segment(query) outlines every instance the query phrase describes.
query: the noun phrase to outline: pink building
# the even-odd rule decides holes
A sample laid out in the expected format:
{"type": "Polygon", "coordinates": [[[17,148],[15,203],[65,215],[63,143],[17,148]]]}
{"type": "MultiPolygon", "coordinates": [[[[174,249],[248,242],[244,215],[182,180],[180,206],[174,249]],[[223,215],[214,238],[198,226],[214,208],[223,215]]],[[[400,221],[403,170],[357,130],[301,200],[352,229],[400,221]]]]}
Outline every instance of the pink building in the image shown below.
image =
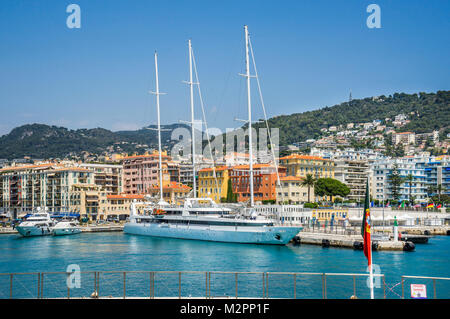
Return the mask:
{"type": "MultiPolygon", "coordinates": [[[[158,152],[154,152],[153,154],[129,156],[122,159],[123,169],[123,192],[126,194],[149,194],[154,185],[159,185],[159,156],[158,152]]],[[[171,180],[171,172],[173,175],[173,169],[171,169],[169,173],[169,167],[171,162],[171,158],[166,152],[162,152],[162,159],[163,181],[164,186],[169,184],[171,180]]]]}

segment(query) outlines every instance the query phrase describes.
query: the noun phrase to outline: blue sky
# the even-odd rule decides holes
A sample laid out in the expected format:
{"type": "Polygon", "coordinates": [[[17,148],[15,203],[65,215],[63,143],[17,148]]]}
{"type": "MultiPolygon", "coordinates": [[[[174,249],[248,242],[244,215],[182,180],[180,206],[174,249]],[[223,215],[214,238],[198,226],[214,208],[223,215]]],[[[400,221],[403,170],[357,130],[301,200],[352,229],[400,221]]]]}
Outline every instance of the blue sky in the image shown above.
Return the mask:
{"type": "MultiPolygon", "coordinates": [[[[154,89],[153,52],[159,52],[160,89],[168,94],[160,98],[162,123],[171,123],[190,119],[188,88],[182,81],[188,79],[187,39],[192,38],[205,102],[208,126],[223,128],[241,126],[234,118],[246,118],[245,80],[237,74],[244,71],[244,47],[243,24],[249,25],[264,97],[269,116],[302,112],[347,101],[350,88],[354,98],[401,92],[429,92],[450,89],[450,42],[448,38],[450,31],[450,2],[437,0],[421,1],[340,0],[250,1],[195,1],[43,0],[39,1],[1,0],[0,8],[0,135],[21,124],[40,123],[76,128],[102,127],[113,130],[133,129],[156,123],[155,98],[147,92],[154,89]],[[81,8],[81,29],[69,29],[66,25],[66,6],[76,2],[81,8]],[[366,6],[376,2],[381,8],[381,29],[369,29],[366,25],[366,6]]],[[[263,113],[259,104],[255,102],[253,118],[261,118],[263,113]]],[[[197,118],[200,118],[200,109],[196,108],[197,118]]]]}

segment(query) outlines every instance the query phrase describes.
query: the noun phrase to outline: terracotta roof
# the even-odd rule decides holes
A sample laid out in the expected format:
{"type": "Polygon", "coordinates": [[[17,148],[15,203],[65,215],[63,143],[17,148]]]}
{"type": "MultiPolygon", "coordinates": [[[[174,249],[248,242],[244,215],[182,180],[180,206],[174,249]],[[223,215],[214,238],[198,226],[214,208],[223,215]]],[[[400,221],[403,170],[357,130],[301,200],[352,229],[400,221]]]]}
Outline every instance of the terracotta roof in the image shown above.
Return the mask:
{"type": "MultiPolygon", "coordinates": [[[[225,170],[231,168],[227,166],[221,166],[219,167],[215,167],[215,172],[216,171],[220,171],[225,170]]],[[[198,171],[200,172],[213,171],[214,169],[213,167],[209,168],[204,168],[198,171]]]]}
{"type": "MultiPolygon", "coordinates": [[[[188,186],[180,183],[174,182],[170,182],[170,185],[168,186],[163,186],[163,190],[166,189],[183,190],[189,191],[192,188],[188,186]]],[[[151,188],[159,190],[159,184],[156,184],[151,188]]]]}
{"type": "Polygon", "coordinates": [[[51,163],[47,163],[45,164],[34,165],[16,166],[12,167],[8,167],[1,169],[0,168],[0,172],[5,171],[24,170],[29,169],[42,168],[56,166],[59,164],[51,163]]]}
{"type": "Polygon", "coordinates": [[[280,160],[285,159],[300,159],[313,160],[330,161],[327,159],[325,159],[321,157],[315,156],[304,155],[296,154],[293,154],[280,158],[280,160]]]}
{"type": "MultiPolygon", "coordinates": [[[[253,164],[253,169],[258,168],[271,167],[275,168],[275,166],[271,164],[253,164]]],[[[230,168],[235,169],[249,169],[249,164],[244,164],[246,165],[239,165],[233,166],[230,168]]]]}
{"type": "Polygon", "coordinates": [[[413,134],[413,132],[402,132],[400,133],[395,133],[398,134],[413,134]]]}
{"type": "Polygon", "coordinates": [[[107,199],[144,199],[144,195],[134,194],[121,194],[117,195],[107,195],[107,199]]]}
{"type": "Polygon", "coordinates": [[[303,177],[293,176],[284,176],[280,177],[280,180],[283,181],[299,181],[304,179],[303,177]]]}
{"type": "MultiPolygon", "coordinates": [[[[133,159],[138,158],[146,158],[159,157],[159,154],[157,153],[155,154],[141,155],[127,156],[122,158],[121,160],[133,159]]],[[[164,158],[170,158],[170,156],[163,154],[161,154],[161,157],[164,158]]]]}

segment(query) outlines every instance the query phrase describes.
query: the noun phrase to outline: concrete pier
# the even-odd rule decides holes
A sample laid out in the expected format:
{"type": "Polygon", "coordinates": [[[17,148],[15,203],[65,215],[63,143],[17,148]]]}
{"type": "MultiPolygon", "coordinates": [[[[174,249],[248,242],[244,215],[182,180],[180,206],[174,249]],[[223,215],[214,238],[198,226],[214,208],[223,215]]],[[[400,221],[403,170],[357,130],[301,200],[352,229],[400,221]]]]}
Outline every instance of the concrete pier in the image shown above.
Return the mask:
{"type": "MultiPolygon", "coordinates": [[[[83,233],[84,232],[114,232],[123,231],[123,225],[105,225],[101,226],[82,226],[80,227],[83,233]]],[[[0,230],[0,234],[18,234],[17,230],[10,227],[1,227],[0,230]]]]}
{"type": "MultiPolygon", "coordinates": [[[[307,244],[320,245],[323,247],[335,247],[348,248],[360,250],[362,247],[363,239],[361,235],[347,235],[333,234],[310,232],[302,232],[298,235],[300,244],[307,244]]],[[[393,241],[380,241],[376,242],[373,242],[373,249],[378,251],[387,250],[395,251],[414,250],[414,244],[410,242],[400,241],[395,242],[393,241]]]]}

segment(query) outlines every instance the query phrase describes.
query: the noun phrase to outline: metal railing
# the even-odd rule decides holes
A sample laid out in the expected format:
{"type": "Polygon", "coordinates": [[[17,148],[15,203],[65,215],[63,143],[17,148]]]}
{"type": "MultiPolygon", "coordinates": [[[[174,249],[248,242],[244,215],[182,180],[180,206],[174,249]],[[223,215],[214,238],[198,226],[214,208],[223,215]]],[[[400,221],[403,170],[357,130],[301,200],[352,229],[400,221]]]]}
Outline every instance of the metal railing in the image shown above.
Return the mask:
{"type": "MultiPolygon", "coordinates": [[[[205,298],[209,299],[218,298],[286,298],[327,299],[370,298],[370,293],[367,283],[368,273],[330,273],[308,272],[238,272],[216,271],[88,271],[79,273],[80,287],[71,287],[68,283],[76,273],[60,272],[16,273],[0,273],[0,299],[15,298],[31,298],[35,299],[54,298],[170,298],[205,298]]],[[[387,283],[384,274],[374,274],[375,282],[375,298],[405,298],[408,281],[414,279],[415,284],[422,283],[433,289],[428,298],[450,298],[450,278],[437,277],[401,276],[401,281],[397,283],[387,283]]]]}
{"type": "MultiPolygon", "coordinates": [[[[123,298],[252,298],[348,298],[352,295],[368,298],[368,288],[359,280],[367,278],[368,274],[311,273],[295,272],[237,272],[215,271],[90,271],[79,273],[81,284],[79,288],[72,288],[68,285],[68,281],[74,273],[59,272],[19,273],[0,274],[0,298],[123,298]]],[[[378,294],[378,298],[385,298],[384,275],[377,274],[383,281],[383,289],[378,294]]]]}

